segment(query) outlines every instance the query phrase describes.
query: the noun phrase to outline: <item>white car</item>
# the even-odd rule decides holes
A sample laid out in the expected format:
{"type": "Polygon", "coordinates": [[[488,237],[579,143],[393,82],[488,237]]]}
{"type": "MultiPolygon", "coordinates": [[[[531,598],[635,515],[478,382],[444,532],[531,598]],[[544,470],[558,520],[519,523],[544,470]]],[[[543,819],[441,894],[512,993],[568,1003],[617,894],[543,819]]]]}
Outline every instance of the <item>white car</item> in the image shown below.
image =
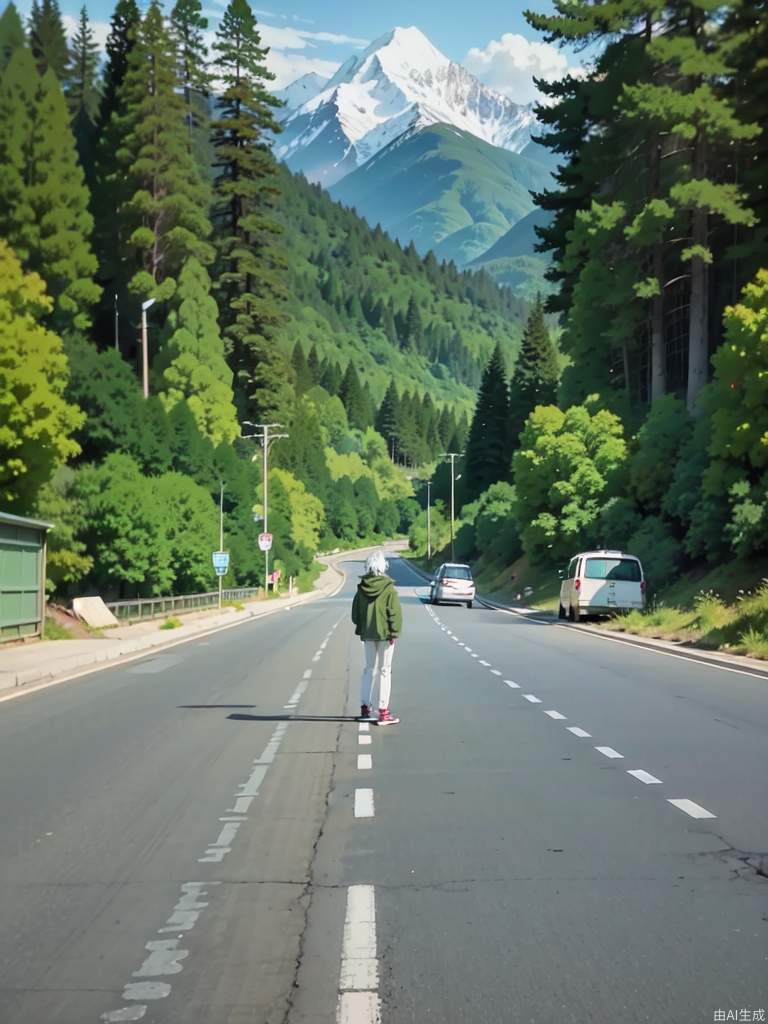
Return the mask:
{"type": "Polygon", "coordinates": [[[607,614],[615,612],[644,608],[646,584],[641,562],[636,556],[619,551],[600,550],[580,553],[571,559],[560,589],[559,618],[578,622],[581,616],[607,614]]]}
{"type": "Polygon", "coordinates": [[[475,586],[470,568],[467,564],[445,563],[438,569],[430,589],[430,604],[439,604],[444,601],[464,603],[471,609],[476,595],[475,586]]]}

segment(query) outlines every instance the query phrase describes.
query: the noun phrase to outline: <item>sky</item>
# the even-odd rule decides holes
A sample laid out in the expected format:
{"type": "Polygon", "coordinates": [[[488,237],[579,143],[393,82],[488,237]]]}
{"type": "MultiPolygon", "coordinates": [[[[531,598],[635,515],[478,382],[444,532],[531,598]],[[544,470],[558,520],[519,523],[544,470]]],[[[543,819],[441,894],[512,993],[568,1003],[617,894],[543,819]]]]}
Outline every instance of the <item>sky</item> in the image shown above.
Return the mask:
{"type": "MultiPolygon", "coordinates": [[[[529,0],[528,4],[505,0],[463,0],[328,0],[319,4],[314,0],[250,0],[260,25],[263,42],[271,48],[268,63],[276,78],[273,88],[280,89],[311,70],[328,78],[344,60],[396,26],[416,25],[444,55],[462,64],[486,84],[522,103],[538,98],[532,78],[559,79],[569,67],[578,66],[581,58],[547,43],[528,25],[522,13],[527,5],[543,13],[551,8],[550,0],[529,0]]],[[[100,44],[106,37],[112,6],[111,0],[85,0],[100,44]]],[[[215,29],[227,0],[201,0],[211,28],[215,29]]],[[[60,0],[67,30],[72,28],[82,0],[60,0]]],[[[166,0],[167,10],[174,0],[166,0]]]]}

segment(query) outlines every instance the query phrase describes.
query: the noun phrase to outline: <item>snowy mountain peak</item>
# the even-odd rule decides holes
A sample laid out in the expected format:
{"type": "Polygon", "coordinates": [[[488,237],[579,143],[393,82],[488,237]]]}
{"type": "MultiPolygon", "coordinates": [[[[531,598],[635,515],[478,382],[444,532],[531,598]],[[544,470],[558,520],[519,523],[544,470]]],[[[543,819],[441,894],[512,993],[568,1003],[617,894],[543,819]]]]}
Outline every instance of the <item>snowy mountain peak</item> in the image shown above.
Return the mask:
{"type": "Polygon", "coordinates": [[[442,54],[417,27],[397,27],[372,43],[363,53],[348,60],[324,87],[285,117],[284,130],[275,147],[276,155],[311,179],[329,186],[362,164],[408,129],[444,122],[493,144],[518,153],[529,141],[536,122],[531,107],[518,104],[482,84],[465,69],[442,54]]]}
{"type": "Polygon", "coordinates": [[[285,106],[279,113],[285,118],[325,88],[329,80],[311,71],[297,79],[285,88],[275,93],[278,99],[284,102],[285,106]]]}

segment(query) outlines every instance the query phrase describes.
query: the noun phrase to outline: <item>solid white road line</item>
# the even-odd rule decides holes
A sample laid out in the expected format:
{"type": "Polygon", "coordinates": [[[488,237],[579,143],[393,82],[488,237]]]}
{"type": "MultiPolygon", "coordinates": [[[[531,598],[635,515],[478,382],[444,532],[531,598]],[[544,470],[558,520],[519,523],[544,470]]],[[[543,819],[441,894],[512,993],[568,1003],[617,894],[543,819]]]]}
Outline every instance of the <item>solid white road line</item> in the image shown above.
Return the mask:
{"type": "Polygon", "coordinates": [[[544,714],[555,720],[567,720],[566,716],[562,715],[562,714],[555,710],[545,710],[544,714]]]}
{"type": "Polygon", "coordinates": [[[358,741],[359,745],[370,745],[372,742],[372,738],[370,734],[366,734],[360,733],[358,736],[358,741]]]}
{"type": "Polygon", "coordinates": [[[542,701],[533,694],[523,694],[524,699],[532,703],[541,703],[542,701]]]}
{"type": "Polygon", "coordinates": [[[359,754],[357,757],[357,766],[358,770],[370,770],[372,767],[372,755],[368,754],[359,754]]]}
{"type": "Polygon", "coordinates": [[[513,689],[518,689],[521,687],[517,683],[511,680],[505,678],[504,682],[507,686],[513,689]]]}
{"type": "Polygon", "coordinates": [[[372,788],[359,788],[355,790],[354,801],[354,816],[358,818],[374,817],[374,797],[372,788]]]}
{"type": "Polygon", "coordinates": [[[610,747],[606,746],[596,746],[595,749],[606,757],[614,759],[623,759],[624,755],[621,754],[614,749],[610,747]]]}
{"type": "Polygon", "coordinates": [[[376,937],[375,895],[373,886],[367,885],[349,886],[344,928],[339,986],[339,999],[337,1009],[337,1024],[379,1024],[381,1017],[381,1006],[378,994],[379,978],[376,937]]]}
{"type": "Polygon", "coordinates": [[[629,774],[645,784],[662,784],[662,781],[644,770],[628,770],[628,774],[629,774]]]}
{"type": "Polygon", "coordinates": [[[569,732],[576,736],[580,738],[590,738],[591,734],[579,727],[566,727],[569,732]]]}
{"type": "Polygon", "coordinates": [[[693,818],[704,819],[715,819],[716,815],[689,799],[669,799],[668,802],[693,818]]]}

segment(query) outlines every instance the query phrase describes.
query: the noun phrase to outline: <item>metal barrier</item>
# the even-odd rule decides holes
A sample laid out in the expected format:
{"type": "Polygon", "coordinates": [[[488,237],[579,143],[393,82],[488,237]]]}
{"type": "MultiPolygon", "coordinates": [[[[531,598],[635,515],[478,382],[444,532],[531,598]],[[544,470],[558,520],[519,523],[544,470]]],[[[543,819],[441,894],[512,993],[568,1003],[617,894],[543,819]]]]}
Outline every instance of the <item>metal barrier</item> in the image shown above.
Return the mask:
{"type": "MultiPolygon", "coordinates": [[[[119,620],[135,621],[163,616],[171,612],[180,613],[216,606],[218,602],[218,591],[197,594],[106,602],[108,608],[119,620]]],[[[223,590],[222,597],[223,602],[252,600],[258,598],[263,588],[237,588],[223,590]]]]}

